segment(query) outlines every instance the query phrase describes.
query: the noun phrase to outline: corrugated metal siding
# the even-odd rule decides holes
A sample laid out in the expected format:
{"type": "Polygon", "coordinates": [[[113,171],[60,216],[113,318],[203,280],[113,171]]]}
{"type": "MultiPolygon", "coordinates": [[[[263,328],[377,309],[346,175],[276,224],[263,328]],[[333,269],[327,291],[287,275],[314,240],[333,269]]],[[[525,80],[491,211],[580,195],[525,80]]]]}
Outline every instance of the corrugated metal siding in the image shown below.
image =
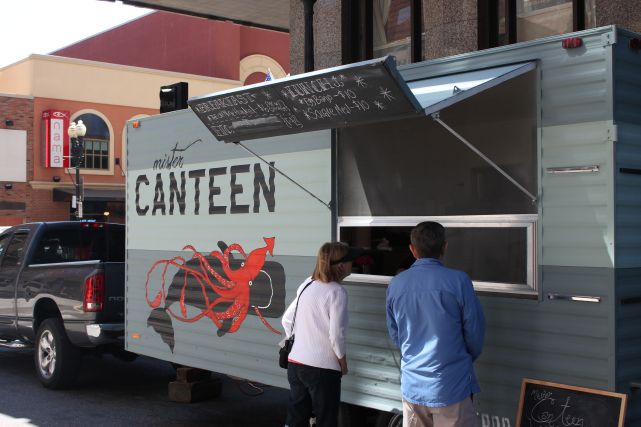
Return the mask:
{"type": "Polygon", "coordinates": [[[542,285],[544,293],[550,292],[599,296],[603,298],[601,303],[593,303],[543,300],[535,301],[501,298],[481,297],[487,324],[487,333],[484,351],[475,365],[482,390],[479,396],[480,412],[491,416],[508,417],[513,425],[518,403],[521,381],[524,377],[600,389],[611,389],[613,341],[610,311],[614,278],[612,269],[602,268],[572,268],[543,266],[542,271],[542,285]]]}
{"type": "Polygon", "coordinates": [[[387,411],[394,409],[401,409],[400,378],[400,355],[397,348],[391,343],[387,332],[385,308],[385,299],[386,287],[379,285],[367,285],[352,283],[345,283],[349,298],[349,327],[347,337],[348,342],[347,351],[350,373],[342,379],[342,400],[355,404],[387,411]]]}
{"type": "Polygon", "coordinates": [[[615,111],[615,118],[618,128],[618,136],[616,146],[616,168],[615,172],[616,192],[616,266],[624,268],[641,267],[641,175],[620,172],[619,168],[629,168],[641,171],[641,82],[638,77],[641,72],[641,55],[636,51],[629,48],[629,36],[620,31],[618,43],[615,47],[614,71],[615,79],[614,93],[615,111]]]}
{"type": "MultiPolygon", "coordinates": [[[[285,292],[285,304],[291,302],[298,287],[313,270],[316,254],[321,244],[331,239],[331,210],[280,175],[275,175],[275,209],[268,211],[265,190],[257,195],[261,204],[259,212],[254,212],[254,165],[259,164],[269,186],[269,168],[236,145],[218,142],[211,136],[191,111],[185,110],[142,120],[140,128],[128,130],[127,239],[126,338],[127,350],[165,360],[249,379],[271,385],[287,387],[286,372],[277,365],[278,342],[284,337],[270,330],[250,308],[238,331],[221,334],[214,321],[206,316],[192,322],[178,319],[171,312],[181,317],[191,318],[202,313],[207,303],[193,275],[187,277],[189,287],[185,293],[186,313],[181,313],[179,298],[183,275],[178,277],[173,289],[174,275],[181,270],[171,265],[166,275],[162,274],[164,264],[152,270],[154,262],[178,256],[191,260],[192,252],[182,247],[191,243],[203,256],[219,249],[219,242],[240,244],[248,254],[255,249],[267,247],[263,238],[275,237],[273,255],[266,253],[264,268],[270,263],[279,263],[284,270],[284,283],[273,283],[273,287],[285,292]],[[180,185],[180,171],[202,170],[207,174],[200,179],[199,214],[195,209],[196,183],[192,177],[186,183],[185,213],[181,214],[176,205],[173,215],[169,213],[169,169],[153,167],[155,162],[175,147],[188,150],[177,153],[184,157],[182,164],[172,168],[180,185]],[[244,188],[236,193],[236,204],[250,204],[248,213],[230,213],[233,177],[229,168],[233,165],[251,165],[250,171],[237,174],[235,184],[244,188]],[[159,197],[155,189],[157,172],[162,176],[167,213],[152,214],[155,198],[159,197]],[[166,294],[154,310],[152,302],[162,287],[164,277],[166,294]],[[215,167],[226,168],[226,173],[211,179],[207,171],[215,167]],[[227,206],[225,214],[209,214],[212,201],[217,206],[227,206]],[[140,185],[136,195],[136,182],[139,175],[146,175],[150,185],[140,185]],[[146,214],[137,214],[136,203],[150,208],[146,214]]],[[[246,144],[327,203],[331,200],[331,131],[322,131],[275,139],[255,140],[246,144]]],[[[282,331],[279,312],[265,319],[275,330],[282,331]]],[[[211,303],[218,297],[209,295],[211,303]]]]}
{"type": "Polygon", "coordinates": [[[568,35],[556,36],[530,42],[476,52],[409,65],[401,68],[401,73],[405,80],[410,81],[471,70],[479,68],[493,67],[520,62],[541,60],[540,67],[542,77],[541,88],[542,126],[552,126],[564,124],[608,120],[612,120],[612,103],[609,91],[610,78],[609,71],[611,54],[609,44],[614,35],[612,26],[575,33],[583,39],[584,47],[574,50],[566,50],[561,47],[561,41],[568,35]]]}
{"type": "Polygon", "coordinates": [[[541,264],[547,265],[612,267],[614,262],[613,199],[612,169],[613,170],[611,133],[612,123],[608,121],[546,127],[542,129],[542,154],[541,241],[540,256],[541,264]],[[549,168],[590,166],[595,165],[599,167],[599,172],[555,174],[547,172],[549,168]]]}
{"type": "MultiPolygon", "coordinates": [[[[487,320],[487,333],[484,351],[475,365],[482,390],[478,397],[480,412],[487,417],[507,418],[514,425],[521,381],[525,377],[601,389],[613,389],[614,340],[611,312],[614,270],[606,268],[570,268],[553,266],[542,268],[542,285],[545,292],[575,295],[588,295],[602,297],[602,303],[592,303],[542,300],[538,301],[482,296],[481,300],[487,320]]],[[[388,338],[385,321],[385,287],[379,285],[346,283],[349,295],[349,308],[348,355],[351,373],[343,379],[343,401],[383,410],[400,409],[400,355],[388,338]]]]}
{"type": "Polygon", "coordinates": [[[616,389],[620,392],[628,393],[629,398],[626,419],[626,426],[641,426],[641,389],[631,390],[630,382],[641,383],[641,268],[641,231],[641,175],[621,172],[620,167],[641,171],[641,84],[638,78],[641,68],[641,56],[638,52],[629,48],[630,34],[620,30],[614,52],[614,103],[615,119],[617,124],[618,136],[615,149],[616,164],[614,173],[615,181],[616,273],[616,389]]]}
{"type": "Polygon", "coordinates": [[[629,387],[631,382],[641,383],[641,268],[632,268],[628,269],[616,269],[616,391],[623,393],[628,393],[629,398],[626,419],[626,426],[641,426],[641,390],[637,389],[633,390],[629,387]]]}
{"type": "Polygon", "coordinates": [[[542,300],[531,301],[509,298],[481,297],[488,323],[486,347],[476,366],[482,389],[479,399],[482,419],[514,422],[522,377],[527,377],[601,389],[614,389],[614,319],[612,315],[614,284],[614,207],[613,192],[614,146],[613,106],[611,94],[612,54],[610,44],[614,38],[614,29],[609,27],[581,33],[585,48],[564,51],[561,46],[562,36],[529,43],[411,65],[401,71],[408,81],[472,69],[532,60],[539,61],[541,95],[539,209],[539,272],[542,300]],[[597,296],[602,298],[600,304],[546,300],[547,293],[597,296]],[[593,173],[555,175],[547,173],[547,167],[569,167],[599,165],[599,172],[593,173]]]}

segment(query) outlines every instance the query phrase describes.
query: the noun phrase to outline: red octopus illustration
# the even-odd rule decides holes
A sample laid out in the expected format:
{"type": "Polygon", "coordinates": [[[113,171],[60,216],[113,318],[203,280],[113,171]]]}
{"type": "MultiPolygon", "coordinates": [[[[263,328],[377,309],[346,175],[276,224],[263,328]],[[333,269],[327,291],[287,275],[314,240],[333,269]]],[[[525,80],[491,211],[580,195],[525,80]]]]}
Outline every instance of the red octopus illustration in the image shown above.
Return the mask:
{"type": "MultiPolygon", "coordinates": [[[[275,237],[263,238],[266,245],[247,254],[239,244],[233,243],[222,251],[212,251],[208,256],[204,256],[191,245],[187,245],[182,248],[193,252],[190,261],[181,256],[155,262],[148,272],[145,287],[147,304],[156,311],[164,301],[165,305],[164,311],[174,318],[182,322],[193,323],[205,317],[210,318],[219,329],[219,335],[238,331],[246,317],[250,308],[250,289],[252,283],[261,272],[267,254],[273,255],[275,237]],[[184,274],[174,276],[172,286],[176,286],[176,278],[180,279],[179,314],[172,310],[171,303],[167,301],[166,274],[170,265],[177,268],[184,274]],[[187,314],[186,292],[188,287],[188,279],[190,284],[197,284],[202,300],[197,304],[201,312],[189,318],[187,314]],[[152,274],[157,268],[161,268],[161,285],[154,298],[150,299],[149,283],[152,274]],[[235,250],[244,258],[237,269],[230,267],[230,257],[235,250]],[[219,273],[211,264],[214,259],[220,262],[224,275],[219,273]]],[[[266,321],[258,306],[254,304],[253,309],[264,325],[275,334],[281,334],[266,321]]]]}

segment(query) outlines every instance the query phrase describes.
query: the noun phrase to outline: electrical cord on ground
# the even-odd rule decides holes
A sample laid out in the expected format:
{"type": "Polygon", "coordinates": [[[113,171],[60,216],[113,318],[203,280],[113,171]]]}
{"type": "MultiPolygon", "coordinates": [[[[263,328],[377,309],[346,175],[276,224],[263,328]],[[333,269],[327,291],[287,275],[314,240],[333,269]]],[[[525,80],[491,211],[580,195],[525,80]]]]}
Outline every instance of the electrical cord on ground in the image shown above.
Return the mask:
{"type": "Polygon", "coordinates": [[[229,375],[226,377],[230,378],[239,389],[242,393],[250,397],[256,397],[263,394],[265,390],[266,385],[262,384],[257,385],[257,384],[247,380],[229,375]],[[245,384],[257,391],[249,392],[242,388],[242,384],[245,384]]]}

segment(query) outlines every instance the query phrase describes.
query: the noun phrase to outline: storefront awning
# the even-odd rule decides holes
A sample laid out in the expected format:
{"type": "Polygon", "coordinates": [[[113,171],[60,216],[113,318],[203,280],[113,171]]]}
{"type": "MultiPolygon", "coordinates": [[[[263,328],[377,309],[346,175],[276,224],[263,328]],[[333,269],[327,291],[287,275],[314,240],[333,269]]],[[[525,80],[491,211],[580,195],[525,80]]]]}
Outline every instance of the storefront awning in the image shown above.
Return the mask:
{"type": "MultiPolygon", "coordinates": [[[[83,193],[83,198],[85,201],[124,202],[125,200],[125,190],[109,190],[89,189],[85,189],[83,193]]],[[[72,197],[76,194],[75,189],[71,188],[53,188],[53,201],[71,201],[72,197]]]]}
{"type": "Polygon", "coordinates": [[[408,83],[409,88],[420,104],[426,115],[432,114],[463,100],[467,99],[479,93],[532,70],[537,66],[535,62],[517,64],[485,69],[420,80],[408,83]]]}

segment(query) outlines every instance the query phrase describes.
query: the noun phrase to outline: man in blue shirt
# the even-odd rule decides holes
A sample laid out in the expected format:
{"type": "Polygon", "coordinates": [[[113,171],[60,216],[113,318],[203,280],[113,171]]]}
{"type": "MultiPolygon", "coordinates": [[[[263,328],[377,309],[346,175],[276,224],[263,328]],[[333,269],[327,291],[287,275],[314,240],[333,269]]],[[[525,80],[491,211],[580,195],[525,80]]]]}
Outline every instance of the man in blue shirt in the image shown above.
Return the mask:
{"type": "Polygon", "coordinates": [[[432,426],[437,427],[462,427],[477,426],[477,417],[471,399],[472,394],[480,392],[472,364],[481,354],[485,332],[485,321],[480,303],[474,292],[472,282],[466,273],[444,267],[441,261],[447,247],[444,227],[436,222],[422,222],[412,229],[410,237],[410,250],[416,259],[413,265],[393,278],[387,290],[387,323],[390,336],[401,352],[401,390],[403,398],[404,427],[432,426]]]}

